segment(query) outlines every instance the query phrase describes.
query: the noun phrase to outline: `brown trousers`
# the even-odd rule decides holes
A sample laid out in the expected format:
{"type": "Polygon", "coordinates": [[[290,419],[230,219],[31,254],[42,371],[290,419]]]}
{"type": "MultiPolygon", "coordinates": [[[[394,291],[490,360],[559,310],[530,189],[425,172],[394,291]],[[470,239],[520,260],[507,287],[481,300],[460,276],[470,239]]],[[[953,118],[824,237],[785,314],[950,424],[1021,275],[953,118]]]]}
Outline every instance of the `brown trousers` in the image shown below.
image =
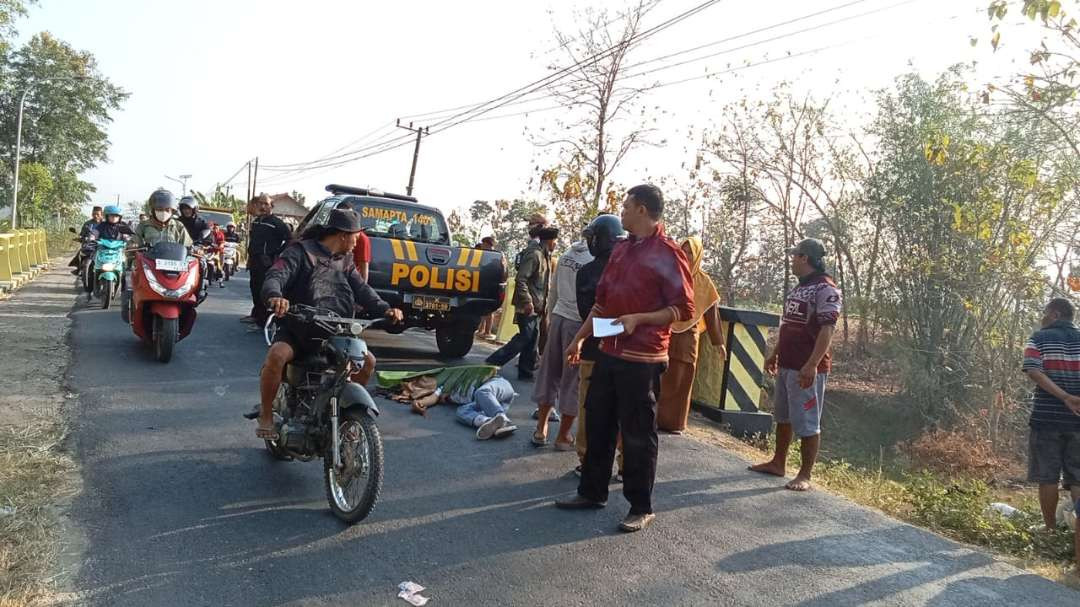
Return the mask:
{"type": "Polygon", "coordinates": [[[696,327],[683,333],[672,333],[669,349],[669,366],[661,378],[661,384],[657,415],[657,425],[659,429],[670,432],[686,430],[691,404],[691,397],[696,371],[700,334],[696,327]]]}

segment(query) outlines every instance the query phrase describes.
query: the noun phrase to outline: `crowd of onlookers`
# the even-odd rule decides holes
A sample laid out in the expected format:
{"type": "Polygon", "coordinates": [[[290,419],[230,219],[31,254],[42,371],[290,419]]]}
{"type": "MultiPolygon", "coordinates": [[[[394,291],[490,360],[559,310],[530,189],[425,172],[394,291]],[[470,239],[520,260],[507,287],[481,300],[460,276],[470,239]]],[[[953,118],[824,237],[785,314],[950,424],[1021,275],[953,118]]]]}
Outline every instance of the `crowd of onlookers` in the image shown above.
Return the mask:
{"type": "MultiPolygon", "coordinates": [[[[535,381],[532,444],[578,453],[580,482],[576,496],[555,503],[567,509],[598,508],[605,506],[613,465],[631,509],[620,528],[633,532],[651,524],[659,430],[677,434],[686,429],[701,337],[705,336],[725,356],[716,286],[702,268],[704,252],[701,241],[693,236],[677,242],[666,235],[662,223],[664,202],[661,190],[649,184],[629,189],[620,216],[601,215],[553,262],[559,232],[542,215],[531,216],[526,227],[531,241],[515,260],[515,286],[512,299],[518,333],[505,345],[487,358],[488,363],[502,367],[516,357],[518,380],[535,381]],[[549,439],[548,424],[558,422],[554,440],[549,439]],[[593,336],[594,326],[605,328],[605,337],[593,336]]],[[[821,442],[821,420],[831,363],[830,344],[842,307],[842,293],[826,269],[827,249],[820,240],[806,239],[787,251],[798,283],[785,297],[779,333],[765,360],[765,370],[776,377],[772,408],[777,430],[775,452],[770,460],[750,467],[751,471],[786,477],[788,451],[796,437],[800,443],[801,467],[785,487],[794,491],[808,491],[821,442]]],[[[1046,530],[1054,530],[1062,484],[1080,512],[1080,333],[1074,323],[1074,307],[1067,298],[1055,298],[1045,307],[1041,329],[1033,335],[1024,352],[1023,368],[1036,384],[1030,421],[1029,480],[1038,483],[1046,530]]],[[[503,417],[514,395],[508,391],[499,408],[461,421],[478,426],[477,438],[489,438],[511,427],[503,417]]],[[[1075,537],[1077,557],[1080,561],[1080,531],[1075,537]]]]}

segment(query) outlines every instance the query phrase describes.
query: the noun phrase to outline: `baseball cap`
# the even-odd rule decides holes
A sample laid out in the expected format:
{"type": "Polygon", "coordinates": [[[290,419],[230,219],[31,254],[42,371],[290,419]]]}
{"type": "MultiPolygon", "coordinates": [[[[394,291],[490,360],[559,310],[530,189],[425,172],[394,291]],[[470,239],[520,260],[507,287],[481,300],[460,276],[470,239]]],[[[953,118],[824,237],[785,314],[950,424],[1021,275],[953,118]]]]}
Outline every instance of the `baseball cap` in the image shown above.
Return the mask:
{"type": "Polygon", "coordinates": [[[539,213],[534,213],[528,218],[527,225],[534,226],[538,225],[542,226],[548,224],[548,220],[543,214],[539,213]]]}
{"type": "Polygon", "coordinates": [[[825,257],[827,254],[824,243],[820,240],[812,238],[808,238],[799,242],[795,247],[787,249],[787,255],[804,255],[811,259],[819,260],[825,257]]]}

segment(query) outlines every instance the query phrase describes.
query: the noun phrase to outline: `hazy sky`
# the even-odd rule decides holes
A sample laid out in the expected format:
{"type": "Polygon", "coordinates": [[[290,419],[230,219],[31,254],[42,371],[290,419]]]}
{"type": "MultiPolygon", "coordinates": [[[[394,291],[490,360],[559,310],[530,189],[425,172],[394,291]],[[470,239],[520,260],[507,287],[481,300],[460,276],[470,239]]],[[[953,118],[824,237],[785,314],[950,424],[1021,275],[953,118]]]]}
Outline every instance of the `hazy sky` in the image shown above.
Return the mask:
{"type": "MultiPolygon", "coordinates": [[[[264,165],[296,163],[317,159],[374,131],[360,146],[398,134],[389,126],[395,118],[488,100],[544,76],[546,66],[565,59],[553,52],[552,22],[574,25],[572,2],[491,0],[374,2],[335,0],[286,1],[250,0],[42,0],[18,26],[23,37],[44,29],[97,56],[102,72],[133,94],[110,127],[110,162],[85,175],[98,189],[98,199],[143,200],[157,185],[180,189],[163,175],[193,174],[189,187],[208,192],[256,154],[264,165]]],[[[972,49],[968,35],[989,39],[984,0],[775,0],[769,3],[726,0],[642,43],[630,57],[635,63],[739,35],[848,3],[846,8],[649,65],[659,67],[724,51],[729,53],[641,77],[640,81],[667,83],[767,60],[775,61],[722,76],[663,87],[650,93],[647,106],[666,110],[659,125],[669,144],[633,155],[614,178],[622,184],[679,172],[689,126],[707,127],[726,102],[786,80],[819,95],[838,95],[856,112],[869,91],[888,85],[896,75],[914,68],[930,77],[953,63],[981,60],[990,73],[1010,73],[1007,49],[993,58],[984,44],[972,49]],[[779,40],[733,49],[780,36],[779,40]]],[[[449,209],[477,200],[530,195],[530,179],[545,159],[522,130],[543,128],[564,109],[464,124],[423,140],[415,192],[423,202],[449,209]]],[[[259,191],[298,190],[318,200],[327,182],[374,186],[404,192],[412,154],[411,145],[331,170],[289,175],[260,170],[259,191]]],[[[647,28],[699,4],[700,0],[663,0],[646,19],[647,28]]],[[[495,117],[552,107],[552,99],[542,99],[488,113],[495,117]]],[[[625,1],[596,0],[588,5],[620,10],[625,1]]],[[[246,171],[235,181],[234,191],[244,192],[246,171]]]]}

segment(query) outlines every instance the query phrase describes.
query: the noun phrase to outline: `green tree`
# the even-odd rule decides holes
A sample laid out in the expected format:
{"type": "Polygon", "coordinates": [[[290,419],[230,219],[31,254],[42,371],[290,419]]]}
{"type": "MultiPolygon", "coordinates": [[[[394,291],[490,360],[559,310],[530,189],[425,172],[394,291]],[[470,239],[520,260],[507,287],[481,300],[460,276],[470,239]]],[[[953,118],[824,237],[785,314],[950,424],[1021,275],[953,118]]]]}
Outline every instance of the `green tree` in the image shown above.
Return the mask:
{"type": "Polygon", "coordinates": [[[1016,390],[1015,353],[1028,322],[1045,297],[1047,279],[1036,263],[1053,240],[1056,227],[1078,211],[1075,197],[1066,195],[1075,185],[1075,160],[1057,156],[1029,140],[1026,127],[975,110],[975,101],[966,92],[965,73],[955,68],[931,84],[914,75],[899,77],[895,91],[884,91],[878,95],[878,114],[869,132],[878,140],[868,202],[879,206],[869,212],[882,216],[885,248],[883,270],[892,325],[907,350],[906,388],[930,418],[946,417],[962,404],[987,398],[986,390],[1016,390]]]}
{"type": "MultiPolygon", "coordinates": [[[[88,52],[78,51],[46,32],[34,36],[21,48],[3,55],[3,80],[0,84],[0,129],[3,143],[0,147],[0,166],[11,167],[14,161],[19,99],[26,93],[22,131],[22,162],[44,165],[55,180],[53,207],[57,209],[77,209],[95,189],[77,176],[107,159],[108,140],[105,128],[111,120],[111,113],[117,109],[128,94],[105,78],[99,71],[94,57],[88,52]]],[[[10,171],[0,175],[0,192],[6,200],[10,197],[11,179],[10,171]]]]}
{"type": "Polygon", "coordinates": [[[53,211],[53,192],[55,185],[53,179],[48,170],[44,165],[37,163],[27,163],[20,166],[20,182],[19,186],[20,212],[20,218],[25,220],[31,225],[42,225],[45,219],[60,210],[53,211]]]}

